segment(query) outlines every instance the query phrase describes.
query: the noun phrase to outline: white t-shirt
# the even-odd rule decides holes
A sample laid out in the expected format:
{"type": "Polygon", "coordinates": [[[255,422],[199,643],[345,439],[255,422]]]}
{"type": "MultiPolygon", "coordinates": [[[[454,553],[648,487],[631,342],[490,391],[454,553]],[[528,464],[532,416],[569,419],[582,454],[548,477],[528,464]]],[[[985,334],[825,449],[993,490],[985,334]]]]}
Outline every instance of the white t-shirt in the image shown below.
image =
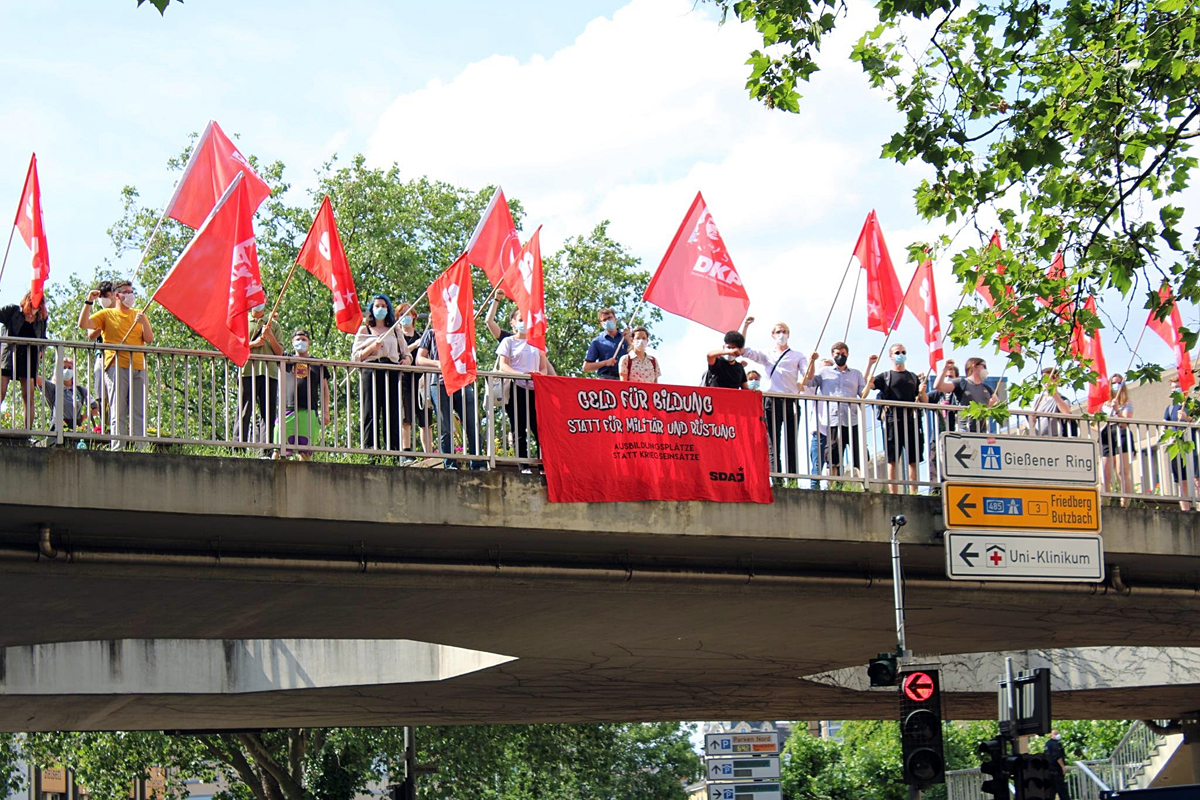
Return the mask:
{"type": "MultiPolygon", "coordinates": [[[[508,336],[500,343],[497,349],[497,356],[504,356],[508,358],[511,367],[516,371],[531,374],[537,372],[540,366],[541,351],[530,344],[526,339],[522,339],[515,336],[508,336]]],[[[518,386],[532,387],[532,381],[525,379],[515,381],[518,386]]]]}

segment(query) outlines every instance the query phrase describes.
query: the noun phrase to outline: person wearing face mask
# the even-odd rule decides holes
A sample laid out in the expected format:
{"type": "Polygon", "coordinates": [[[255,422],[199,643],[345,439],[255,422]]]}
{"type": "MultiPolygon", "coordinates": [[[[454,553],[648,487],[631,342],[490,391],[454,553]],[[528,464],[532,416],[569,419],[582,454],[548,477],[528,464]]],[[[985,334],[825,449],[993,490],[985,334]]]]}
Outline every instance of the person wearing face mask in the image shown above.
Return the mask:
{"type": "Polygon", "coordinates": [[[1051,763],[1051,774],[1054,781],[1054,787],[1058,800],[1071,800],[1065,779],[1065,751],[1061,741],[1061,733],[1056,729],[1051,729],[1049,740],[1045,743],[1043,754],[1051,763]]]}
{"type": "MultiPolygon", "coordinates": [[[[889,488],[893,494],[901,493],[898,465],[902,457],[907,457],[907,478],[913,485],[907,488],[913,494],[916,490],[915,483],[918,479],[918,464],[923,461],[924,435],[921,410],[906,408],[902,404],[928,401],[924,374],[915,375],[906,368],[907,350],[903,344],[893,344],[889,350],[893,368],[887,372],[873,377],[868,387],[861,394],[865,398],[873,388],[877,393],[877,399],[887,403],[878,412],[883,423],[889,488]]],[[[878,358],[873,354],[868,361],[868,375],[871,375],[878,358]]]]}
{"type": "MultiPolygon", "coordinates": [[[[1130,452],[1132,448],[1132,438],[1127,424],[1119,421],[1133,417],[1133,406],[1129,399],[1128,391],[1123,375],[1115,374],[1110,377],[1110,399],[1100,409],[1110,419],[1099,432],[1105,488],[1110,491],[1115,489],[1123,494],[1132,493],[1133,487],[1131,472],[1130,452]]],[[[1122,497],[1119,502],[1123,508],[1128,504],[1128,498],[1122,497]]]]}
{"type": "Polygon", "coordinates": [[[83,426],[89,418],[94,418],[98,410],[98,405],[84,387],[78,385],[75,379],[75,360],[69,355],[63,355],[61,368],[62,380],[61,392],[53,376],[43,382],[43,391],[51,417],[51,430],[56,430],[56,420],[57,416],[56,405],[61,396],[62,406],[62,417],[64,430],[71,430],[83,426]]]}
{"type": "MultiPolygon", "coordinates": [[[[144,353],[125,350],[119,351],[108,349],[105,353],[105,392],[111,400],[114,434],[144,437],[147,394],[146,361],[144,353]]],[[[128,346],[139,346],[153,343],[153,331],[148,317],[134,306],[136,295],[130,280],[113,281],[116,302],[114,306],[93,311],[93,306],[100,297],[99,290],[91,290],[81,310],[78,325],[85,330],[99,330],[105,343],[122,343],[128,346]]],[[[114,439],[110,445],[113,450],[123,450],[124,442],[114,439]]]]}
{"type": "MultiPolygon", "coordinates": [[[[19,382],[24,408],[24,426],[27,431],[34,428],[35,387],[43,387],[43,381],[38,374],[39,361],[44,348],[40,346],[5,342],[0,345],[0,406],[6,401],[9,384],[14,379],[19,382]]],[[[0,308],[0,321],[7,336],[31,339],[46,339],[48,312],[44,296],[38,308],[33,307],[31,292],[27,292],[19,304],[10,305],[0,308]]]]}
{"type": "MultiPolygon", "coordinates": [[[[363,446],[367,448],[393,450],[399,449],[401,445],[400,433],[402,413],[400,371],[382,368],[363,369],[360,387],[360,400],[363,417],[363,446]]],[[[379,294],[372,298],[364,315],[364,323],[356,334],[352,347],[351,359],[369,364],[390,365],[411,363],[406,342],[394,326],[396,321],[392,304],[386,295],[379,294]]]]}
{"type": "MultiPolygon", "coordinates": [[[[413,429],[414,423],[419,427],[423,452],[427,454],[433,452],[432,414],[427,399],[427,394],[421,391],[422,375],[427,373],[404,372],[401,377],[401,395],[403,401],[401,435],[402,449],[410,451],[414,450],[413,429]]],[[[407,354],[414,359],[424,334],[415,327],[415,314],[412,305],[404,305],[398,309],[399,315],[399,331],[406,345],[407,354]]],[[[413,463],[414,459],[410,457],[402,457],[399,462],[405,465],[413,463]]]]}
{"type": "Polygon", "coordinates": [[[704,377],[703,385],[711,387],[740,389],[748,388],[745,368],[737,359],[743,354],[745,344],[743,335],[738,331],[729,331],[724,335],[724,347],[708,352],[707,357],[708,368],[704,377]]]}
{"type": "MultiPolygon", "coordinates": [[[[773,346],[768,351],[762,351],[747,347],[744,352],[745,358],[763,367],[767,376],[767,391],[790,395],[799,392],[800,376],[807,371],[808,357],[789,346],[790,328],[785,322],[776,322],[771,331],[773,346]]],[[[799,455],[800,404],[796,398],[776,397],[765,398],[764,408],[772,453],[773,468],[777,472],[800,473],[799,455]],[[782,460],[786,452],[786,464],[782,460]]],[[[740,332],[745,336],[754,320],[754,316],[747,316],[740,332]]]]}
{"type": "MultiPolygon", "coordinates": [[[[829,462],[831,478],[840,476],[845,457],[845,451],[848,446],[853,467],[861,470],[861,463],[858,413],[854,405],[823,401],[817,403],[818,431],[824,461],[829,462]]],[[[802,390],[825,397],[858,398],[867,389],[864,373],[848,365],[848,344],[839,341],[833,344],[831,350],[831,363],[816,371],[814,366],[818,360],[818,353],[812,352],[807,370],[801,380],[802,390]]]]}
{"type": "MultiPolygon", "coordinates": [[[[272,357],[283,355],[282,332],[275,315],[268,320],[266,316],[266,300],[250,311],[248,317],[249,350],[252,356],[267,356],[266,360],[251,359],[242,369],[240,379],[238,425],[243,443],[252,441],[255,407],[262,424],[261,442],[276,442],[275,422],[278,413],[279,365],[272,357]]],[[[265,457],[271,454],[263,449],[259,454],[265,457]]]]}
{"type": "Polygon", "coordinates": [[[661,374],[656,358],[647,352],[649,337],[648,330],[642,326],[637,326],[632,329],[633,347],[633,352],[622,356],[619,363],[619,374],[622,381],[631,381],[649,383],[657,383],[661,374]]]}
{"type": "MultiPolygon", "coordinates": [[[[1186,455],[1180,454],[1171,458],[1171,473],[1180,493],[1184,498],[1192,498],[1200,496],[1200,429],[1186,424],[1170,425],[1171,430],[1179,432],[1177,442],[1192,442],[1192,452],[1186,455]]],[[[1176,401],[1181,390],[1178,377],[1171,379],[1168,403],[1163,415],[1164,420],[1171,423],[1191,423],[1196,422],[1187,412],[1184,404],[1176,401]]],[[[1185,499],[1180,502],[1181,511],[1190,511],[1194,503],[1189,499],[1185,499]]],[[[1186,394],[1181,398],[1186,401],[1186,394]]]]}
{"type": "MultiPolygon", "coordinates": [[[[297,329],[292,336],[292,350],[298,360],[286,363],[284,381],[284,396],[286,411],[284,421],[285,443],[292,446],[302,461],[312,460],[312,451],[304,446],[318,444],[324,427],[331,423],[327,368],[309,356],[311,338],[305,329],[297,329]]],[[[288,455],[289,450],[284,448],[284,455],[288,455]]]]}
{"type": "MultiPolygon", "coordinates": [[[[990,407],[996,405],[999,399],[991,387],[984,382],[988,375],[986,362],[977,356],[967,359],[965,366],[966,378],[949,378],[949,371],[958,372],[954,360],[947,360],[934,385],[935,390],[952,395],[954,399],[953,405],[968,406],[972,403],[979,403],[990,407]]],[[[956,414],[958,431],[981,433],[987,431],[987,421],[980,419],[969,419],[962,414],[956,414]]]]}
{"type": "Polygon", "coordinates": [[[586,373],[594,373],[597,378],[619,380],[618,364],[621,357],[631,349],[631,342],[628,331],[620,331],[615,310],[610,307],[599,310],[598,317],[603,331],[590,342],[582,369],[586,373]]]}
{"type": "MultiPolygon", "coordinates": [[[[105,387],[104,355],[103,351],[97,351],[92,375],[91,390],[96,394],[99,405],[100,422],[102,426],[106,424],[110,404],[105,387]]],[[[96,303],[97,309],[110,308],[115,305],[115,294],[112,281],[102,280],[97,284],[96,289],[99,293],[96,303]]],[[[102,331],[95,329],[87,332],[88,341],[94,341],[103,342],[102,331]]]]}
{"type": "MultiPolygon", "coordinates": [[[[512,314],[511,321],[513,335],[504,339],[497,348],[499,370],[504,373],[551,374],[546,354],[528,342],[526,325],[518,309],[512,314]]],[[[505,406],[515,438],[517,458],[527,459],[530,454],[530,434],[537,435],[537,418],[533,384],[531,379],[523,378],[513,380],[509,399],[505,406]]],[[[521,471],[525,473],[531,472],[529,465],[522,465],[521,471]]]]}
{"type": "Polygon", "coordinates": [[[761,374],[756,370],[751,369],[746,374],[746,389],[754,391],[762,391],[762,385],[761,374]]]}

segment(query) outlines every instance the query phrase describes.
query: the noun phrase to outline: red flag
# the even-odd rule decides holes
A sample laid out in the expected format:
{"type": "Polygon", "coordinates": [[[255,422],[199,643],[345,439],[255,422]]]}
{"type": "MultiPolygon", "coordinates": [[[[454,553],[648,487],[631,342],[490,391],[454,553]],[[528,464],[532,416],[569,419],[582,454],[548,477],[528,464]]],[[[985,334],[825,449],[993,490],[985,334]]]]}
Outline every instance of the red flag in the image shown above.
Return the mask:
{"type": "Polygon", "coordinates": [[[443,378],[447,393],[452,394],[474,382],[477,374],[473,296],[468,254],[464,253],[443,273],[430,284],[428,295],[431,309],[430,324],[434,331],[443,378]]]}
{"type": "Polygon", "coordinates": [[[643,299],[665,310],[692,320],[715,330],[723,332],[736,329],[744,318],[749,304],[748,295],[704,199],[699,191],[644,294],[643,299]]]}
{"type": "MultiPolygon", "coordinates": [[[[1046,298],[1040,297],[1036,298],[1039,303],[1051,309],[1054,314],[1064,320],[1069,319],[1073,313],[1074,305],[1067,290],[1065,288],[1059,292],[1058,305],[1052,307],[1052,301],[1046,298]]],[[[1051,265],[1048,269],[1046,275],[1048,279],[1058,280],[1066,276],[1064,263],[1061,252],[1056,252],[1051,265]]]]}
{"type": "Polygon", "coordinates": [[[930,368],[931,372],[936,372],[938,363],[944,356],[942,345],[942,336],[933,275],[932,262],[927,258],[916,270],[904,298],[904,304],[922,325],[926,344],[929,352],[930,368]]]}
{"type": "Polygon", "coordinates": [[[497,188],[481,217],[466,247],[470,263],[483,270],[493,286],[499,286],[507,273],[515,264],[521,252],[519,237],[502,189],[497,188]]]}
{"type": "MultiPolygon", "coordinates": [[[[994,308],[995,302],[990,290],[984,281],[981,275],[976,284],[976,292],[982,297],[989,308],[994,308]]],[[[999,340],[998,347],[1002,352],[1020,352],[1020,344],[1010,343],[1010,337],[1004,336],[999,340]]],[[[998,231],[994,231],[989,243],[989,248],[993,247],[999,250],[1003,250],[998,231]]],[[[1003,275],[1006,269],[1005,265],[997,263],[996,268],[996,275],[1003,275]]],[[[1012,287],[1006,287],[1006,296],[1011,297],[1013,293],[1012,287]]],[[[1000,317],[999,311],[995,316],[1000,317]]]]}
{"type": "MultiPolygon", "coordinates": [[[[1084,331],[1080,323],[1076,322],[1073,329],[1071,346],[1073,355],[1082,360],[1090,360],[1095,377],[1089,386],[1087,404],[1088,413],[1096,413],[1111,397],[1111,390],[1099,330],[1089,333],[1084,331]]],[[[1095,297],[1089,297],[1084,308],[1094,315],[1096,311],[1095,297]]]]}
{"type": "Polygon", "coordinates": [[[362,323],[362,317],[355,286],[338,232],[329,197],[326,194],[297,258],[297,263],[325,284],[332,293],[336,324],[339,330],[353,335],[362,323]]]}
{"type": "Polygon", "coordinates": [[[208,216],[221,196],[239,172],[244,174],[252,214],[271,193],[270,188],[251,167],[247,160],[224,133],[215,121],[210,121],[194,149],[164,214],[192,228],[198,228],[208,216]]]}
{"type": "Polygon", "coordinates": [[[874,210],[867,217],[853,252],[867,273],[868,328],[887,334],[898,325],[902,311],[904,298],[874,210]]]}
{"type": "Polygon", "coordinates": [[[32,154],[30,164],[14,223],[32,254],[31,302],[35,309],[42,303],[45,282],[50,272],[42,209],[40,187],[36,165],[36,154],[32,154]]]}
{"type": "MultiPolygon", "coordinates": [[[[1180,332],[1182,324],[1180,311],[1178,305],[1173,303],[1171,312],[1166,319],[1159,319],[1152,310],[1146,323],[1149,328],[1158,335],[1173,349],[1176,358],[1177,376],[1180,382],[1180,387],[1183,392],[1188,392],[1195,383],[1190,354],[1180,332]]],[[[1169,284],[1164,283],[1159,292],[1160,305],[1172,300],[1172,292],[1169,284]]]]}
{"type": "Polygon", "coordinates": [[[502,286],[516,304],[527,327],[527,342],[546,352],[546,339],[547,325],[546,320],[542,260],[540,250],[540,225],[522,249],[515,268],[507,271],[502,286]]]}
{"type": "Polygon", "coordinates": [[[255,207],[250,185],[240,174],[233,181],[172,268],[152,298],[240,366],[244,366],[249,357],[247,316],[250,309],[266,300],[262,287],[252,222],[255,207]]]}

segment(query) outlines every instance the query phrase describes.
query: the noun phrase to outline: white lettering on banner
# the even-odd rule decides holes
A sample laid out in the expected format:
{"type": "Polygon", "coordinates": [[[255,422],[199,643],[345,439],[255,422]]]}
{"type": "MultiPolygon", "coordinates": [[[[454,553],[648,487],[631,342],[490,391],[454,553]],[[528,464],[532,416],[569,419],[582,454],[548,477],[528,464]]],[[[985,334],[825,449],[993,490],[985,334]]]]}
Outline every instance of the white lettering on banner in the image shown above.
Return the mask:
{"type": "Polygon", "coordinates": [[[467,348],[467,337],[464,333],[459,332],[463,324],[463,317],[458,304],[459,288],[458,284],[451,284],[442,289],[442,298],[447,310],[447,340],[450,346],[451,355],[455,368],[459,374],[466,374],[467,368],[465,361],[460,358],[465,352],[467,348]]]}
{"type": "Polygon", "coordinates": [[[330,237],[328,231],[323,231],[319,239],[318,248],[320,255],[328,261],[331,261],[330,237]]]}
{"type": "Polygon", "coordinates": [[[234,246],[231,268],[230,304],[233,305],[234,293],[234,287],[241,279],[245,279],[244,284],[245,297],[249,297],[262,290],[261,284],[257,283],[250,268],[252,259],[256,260],[256,242],[253,237],[234,246]]]}
{"type": "Polygon", "coordinates": [[[922,280],[919,291],[919,293],[922,298],[927,321],[927,325],[929,333],[929,339],[934,339],[939,332],[939,326],[936,318],[933,313],[929,276],[925,275],[922,280]]]}
{"type": "Polygon", "coordinates": [[[532,293],[532,285],[534,262],[533,254],[526,252],[518,264],[521,274],[524,287],[527,293],[532,293]]]}
{"type": "Polygon", "coordinates": [[[693,272],[703,274],[716,280],[734,286],[742,286],[739,275],[730,265],[719,262],[701,254],[697,258],[696,263],[693,268],[693,272]]]}

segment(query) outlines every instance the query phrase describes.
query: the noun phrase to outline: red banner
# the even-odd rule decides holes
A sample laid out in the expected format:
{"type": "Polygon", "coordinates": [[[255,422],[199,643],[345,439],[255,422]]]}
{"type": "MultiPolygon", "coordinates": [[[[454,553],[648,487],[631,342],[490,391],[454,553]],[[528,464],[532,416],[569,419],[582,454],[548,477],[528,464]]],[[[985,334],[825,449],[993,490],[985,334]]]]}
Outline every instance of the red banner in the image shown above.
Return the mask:
{"type": "Polygon", "coordinates": [[[656,500],[686,501],[692,500],[771,503],[767,440],[761,394],[744,390],[620,383],[573,378],[534,375],[538,435],[551,502],[602,502],[656,500]]]}

